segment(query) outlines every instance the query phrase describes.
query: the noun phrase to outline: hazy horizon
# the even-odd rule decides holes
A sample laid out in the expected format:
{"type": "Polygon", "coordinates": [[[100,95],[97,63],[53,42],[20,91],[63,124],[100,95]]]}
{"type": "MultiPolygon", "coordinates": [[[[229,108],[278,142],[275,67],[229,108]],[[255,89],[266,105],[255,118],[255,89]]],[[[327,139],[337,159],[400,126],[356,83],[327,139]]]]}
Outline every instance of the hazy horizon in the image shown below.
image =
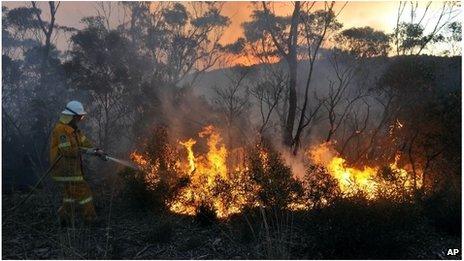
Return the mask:
{"type": "MultiPolygon", "coordinates": [[[[394,1],[387,1],[343,2],[337,1],[333,10],[338,14],[338,20],[343,24],[343,28],[360,27],[368,26],[386,33],[392,33],[397,21],[398,6],[400,2],[394,1]]],[[[80,22],[83,17],[98,15],[99,11],[103,15],[102,5],[104,5],[109,16],[111,29],[115,29],[126,17],[117,1],[105,2],[90,1],[86,2],[78,1],[65,1],[60,3],[56,18],[56,23],[63,26],[73,27],[77,29],[84,29],[84,24],[80,22]]],[[[224,45],[232,43],[243,36],[243,31],[242,24],[251,20],[251,15],[254,8],[254,4],[260,2],[252,2],[248,1],[238,2],[227,1],[222,5],[221,13],[229,18],[231,23],[224,31],[219,42],[224,45]]],[[[431,31],[443,1],[437,1],[432,3],[423,22],[426,31],[431,31]]],[[[292,7],[292,2],[273,2],[273,11],[278,15],[285,15],[290,14],[292,7]]],[[[68,40],[71,34],[65,35],[61,34],[55,39],[55,43],[58,49],[64,51],[68,49],[69,45],[68,40]]],[[[4,1],[1,5],[10,9],[22,6],[30,5],[30,2],[21,1],[4,1]]],[[[239,64],[255,64],[247,57],[239,56],[234,58],[232,65],[239,64]]],[[[448,47],[441,45],[435,46],[433,50],[427,50],[423,53],[430,53],[438,55],[448,47]]],[[[425,9],[427,2],[418,2],[417,15],[421,16],[425,9]]],[[[47,8],[46,2],[38,2],[38,6],[43,9],[42,11],[45,18],[49,16],[47,8]]],[[[408,8],[406,8],[401,19],[407,22],[409,18],[408,8]]],[[[316,2],[314,9],[323,8],[323,2],[316,2]]],[[[454,20],[462,20],[462,14],[460,11],[456,16],[454,20]]],[[[185,4],[189,1],[183,1],[185,4]]]]}

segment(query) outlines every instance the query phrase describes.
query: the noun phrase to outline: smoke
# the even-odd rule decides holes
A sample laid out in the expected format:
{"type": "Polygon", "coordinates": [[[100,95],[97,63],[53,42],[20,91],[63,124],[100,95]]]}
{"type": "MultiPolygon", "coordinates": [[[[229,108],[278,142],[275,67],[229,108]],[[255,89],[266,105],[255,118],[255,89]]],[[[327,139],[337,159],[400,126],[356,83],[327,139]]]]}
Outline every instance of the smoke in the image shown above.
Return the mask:
{"type": "MultiPolygon", "coordinates": [[[[223,109],[229,105],[214,103],[217,94],[214,88],[221,88],[226,89],[231,75],[234,73],[234,68],[226,68],[206,72],[200,75],[193,84],[190,83],[192,79],[189,75],[176,86],[165,86],[158,89],[160,112],[152,117],[154,124],[162,124],[169,128],[169,135],[173,143],[197,137],[202,128],[212,124],[221,135],[223,141],[229,150],[245,147],[255,141],[258,136],[257,130],[262,121],[258,102],[254,97],[250,97],[250,108],[234,122],[227,122],[223,109]]],[[[296,156],[282,143],[281,120],[277,114],[283,112],[274,112],[265,133],[263,133],[264,137],[271,142],[274,148],[279,151],[286,163],[293,171],[295,178],[303,180],[309,160],[325,165],[337,154],[332,143],[322,144],[318,150],[324,151],[316,157],[305,153],[309,148],[321,144],[326,138],[328,128],[324,108],[319,111],[320,118],[303,132],[300,152],[296,156]]],[[[330,62],[322,57],[315,68],[311,85],[310,106],[314,106],[317,101],[329,93],[329,78],[334,77],[330,62]]],[[[258,65],[253,68],[254,73],[242,83],[244,88],[251,88],[264,77],[262,66],[258,65]]],[[[303,97],[306,71],[308,65],[307,62],[301,62],[299,67],[298,94],[303,97]]],[[[201,151],[206,148],[202,141],[195,145],[196,149],[201,151]]],[[[362,111],[364,104],[355,104],[351,109],[362,111]]],[[[270,66],[284,66],[281,64],[269,65],[270,66]]],[[[353,90],[359,86],[352,86],[353,90]]]]}
{"type": "Polygon", "coordinates": [[[313,149],[309,151],[309,155],[308,155],[313,162],[324,166],[328,165],[334,157],[338,156],[338,152],[333,148],[333,142],[325,142],[313,147],[313,149]]]}
{"type": "Polygon", "coordinates": [[[307,160],[305,153],[300,153],[296,156],[292,154],[288,148],[286,149],[280,146],[279,150],[281,153],[282,157],[287,165],[291,168],[294,178],[298,179],[301,181],[303,181],[305,177],[306,168],[306,164],[307,160]]]}

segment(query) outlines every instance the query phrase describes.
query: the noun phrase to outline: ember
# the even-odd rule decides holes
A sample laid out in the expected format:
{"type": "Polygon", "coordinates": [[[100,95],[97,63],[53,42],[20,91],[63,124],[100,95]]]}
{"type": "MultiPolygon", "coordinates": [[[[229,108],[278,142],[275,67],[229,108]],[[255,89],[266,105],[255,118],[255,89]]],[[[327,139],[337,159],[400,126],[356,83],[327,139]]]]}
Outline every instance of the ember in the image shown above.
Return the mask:
{"type": "MultiPolygon", "coordinates": [[[[225,218],[235,213],[240,213],[245,206],[259,206],[260,202],[256,198],[260,187],[248,176],[247,161],[241,156],[242,162],[230,163],[232,154],[225,145],[219,133],[213,125],[205,126],[198,135],[199,141],[192,138],[178,142],[180,151],[184,151],[185,158],[177,158],[177,165],[182,173],[189,177],[189,183],[178,192],[175,197],[166,203],[170,210],[176,213],[190,215],[195,215],[202,206],[206,206],[214,210],[218,218],[225,218]],[[208,150],[203,154],[196,153],[195,146],[199,142],[205,142],[208,150]],[[240,184],[251,184],[247,187],[240,184]]],[[[336,180],[343,196],[351,196],[362,191],[371,200],[377,199],[378,195],[387,191],[391,194],[398,193],[396,185],[400,181],[403,191],[412,190],[413,181],[407,170],[398,166],[399,154],[395,159],[395,161],[387,166],[389,173],[393,176],[388,179],[381,175],[385,169],[378,166],[366,166],[359,168],[350,166],[346,160],[340,156],[330,143],[324,143],[311,147],[307,152],[307,160],[304,164],[313,164],[324,167],[332,177],[336,180]]],[[[147,159],[141,154],[133,152],[132,159],[150,174],[145,176],[149,185],[159,179],[157,166],[150,166],[147,159]]],[[[257,145],[258,157],[263,170],[269,171],[269,156],[267,151],[257,145]]],[[[287,207],[292,210],[307,209],[308,206],[298,201],[289,203],[287,207]]],[[[243,153],[243,149],[234,149],[235,153],[239,151],[243,153]]]]}
{"type": "MultiPolygon", "coordinates": [[[[229,153],[223,142],[221,137],[212,125],[206,127],[197,135],[201,138],[206,139],[208,150],[205,155],[195,155],[194,145],[198,142],[193,139],[178,142],[187,152],[187,158],[180,160],[181,171],[187,175],[190,181],[186,187],[182,188],[173,200],[166,203],[171,211],[182,214],[193,215],[197,213],[198,209],[202,206],[207,206],[215,210],[218,217],[222,218],[234,213],[239,213],[245,205],[245,196],[247,192],[242,190],[235,183],[242,180],[245,168],[241,164],[227,168],[227,162],[229,153]],[[231,189],[227,199],[222,198],[219,191],[221,184],[231,189]]],[[[132,159],[147,170],[146,161],[141,154],[134,152],[132,155],[132,159]]],[[[147,178],[151,179],[153,175],[147,175],[147,178]]],[[[156,171],[156,169],[151,168],[150,170],[156,171]]]]}
{"type": "MultiPolygon", "coordinates": [[[[340,189],[344,195],[353,195],[359,192],[363,192],[371,199],[375,199],[379,192],[388,190],[393,186],[392,181],[386,180],[379,175],[381,168],[377,166],[365,166],[361,168],[350,167],[346,160],[338,155],[338,152],[333,149],[331,143],[323,143],[310,149],[307,153],[311,161],[316,164],[324,166],[333,177],[338,181],[340,189]]],[[[391,171],[394,175],[393,180],[402,180],[405,189],[412,189],[412,178],[405,169],[398,167],[398,163],[399,155],[397,155],[394,162],[388,166],[391,171]]]]}

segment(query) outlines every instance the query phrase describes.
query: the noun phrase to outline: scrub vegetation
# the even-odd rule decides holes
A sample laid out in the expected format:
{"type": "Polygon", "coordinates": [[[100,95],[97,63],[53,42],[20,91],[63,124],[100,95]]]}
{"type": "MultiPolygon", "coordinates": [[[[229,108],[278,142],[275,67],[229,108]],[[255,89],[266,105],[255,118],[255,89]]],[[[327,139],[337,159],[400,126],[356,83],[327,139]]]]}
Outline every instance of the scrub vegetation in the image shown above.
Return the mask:
{"type": "Polygon", "coordinates": [[[397,23],[389,33],[368,26],[348,28],[338,19],[347,2],[290,2],[287,16],[275,12],[275,3],[254,2],[251,18],[242,24],[243,34],[234,43],[222,44],[221,37],[233,18],[223,15],[224,4],[217,2],[115,2],[95,3],[95,12],[82,18],[79,29],[60,25],[57,21],[63,2],[31,2],[15,8],[2,7],[2,146],[2,259],[461,259],[461,254],[450,256],[447,250],[461,247],[461,27],[457,2],[430,3],[398,2],[397,23]],[[56,212],[62,201],[60,189],[48,176],[36,188],[32,188],[49,166],[49,146],[51,130],[69,100],[80,100],[88,113],[79,127],[94,144],[114,157],[134,162],[136,169],[84,156],[84,175],[91,188],[98,218],[95,224],[88,226],[78,217],[69,227],[61,227],[56,212]],[[57,39],[65,39],[67,48],[57,48],[57,39]]]}

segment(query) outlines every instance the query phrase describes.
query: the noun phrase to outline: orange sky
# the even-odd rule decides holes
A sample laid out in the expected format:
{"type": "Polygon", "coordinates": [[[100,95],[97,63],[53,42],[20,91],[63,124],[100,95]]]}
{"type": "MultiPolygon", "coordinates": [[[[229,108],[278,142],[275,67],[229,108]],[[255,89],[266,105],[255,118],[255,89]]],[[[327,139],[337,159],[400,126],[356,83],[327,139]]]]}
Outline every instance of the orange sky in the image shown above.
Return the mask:
{"type": "MultiPolygon", "coordinates": [[[[395,25],[398,2],[391,1],[389,2],[349,2],[341,12],[339,18],[346,28],[357,26],[370,26],[376,29],[387,31],[391,31],[395,25]]],[[[222,39],[223,43],[228,43],[232,42],[242,35],[243,31],[240,25],[245,21],[250,20],[250,16],[252,13],[254,4],[250,2],[226,2],[222,10],[222,13],[231,18],[231,24],[224,34],[222,39]]],[[[290,14],[292,7],[292,3],[288,2],[278,2],[274,3],[276,14],[290,14]]],[[[345,2],[336,2],[335,10],[339,11],[345,2]]],[[[320,6],[322,7],[322,2],[320,6]]]]}
{"type": "MultiPolygon", "coordinates": [[[[399,1],[360,1],[358,2],[349,2],[339,15],[339,21],[344,24],[344,28],[367,26],[390,33],[393,29],[396,23],[397,10],[399,1]]],[[[231,43],[244,34],[241,25],[244,21],[249,21],[254,5],[260,2],[228,2],[224,2],[222,13],[231,19],[231,24],[225,31],[221,40],[222,44],[231,43]]],[[[57,24],[75,27],[79,29],[84,26],[79,22],[82,17],[96,15],[96,2],[80,2],[69,1],[62,2],[57,16],[57,24]]],[[[290,14],[292,7],[292,2],[273,2],[276,14],[290,14]]],[[[2,2],[2,5],[11,8],[22,6],[30,2],[2,2]]],[[[434,16],[433,13],[437,11],[442,3],[438,1],[433,3],[429,13],[432,20],[434,16]]],[[[59,49],[66,49],[68,45],[65,39],[59,39],[57,43],[59,49]]],[[[335,11],[338,12],[345,2],[338,1],[335,6],[335,11]]],[[[118,16],[118,12],[112,11],[112,19],[117,25],[118,16]]],[[[47,7],[46,2],[42,2],[38,5],[42,7],[47,7]]],[[[419,6],[423,8],[427,4],[424,2],[420,2],[419,6]]],[[[318,6],[322,7],[323,3],[321,1],[318,6]]],[[[47,12],[42,12],[46,16],[47,12]]],[[[404,15],[407,16],[407,11],[404,15]]],[[[421,9],[419,7],[419,14],[421,9]]]]}

